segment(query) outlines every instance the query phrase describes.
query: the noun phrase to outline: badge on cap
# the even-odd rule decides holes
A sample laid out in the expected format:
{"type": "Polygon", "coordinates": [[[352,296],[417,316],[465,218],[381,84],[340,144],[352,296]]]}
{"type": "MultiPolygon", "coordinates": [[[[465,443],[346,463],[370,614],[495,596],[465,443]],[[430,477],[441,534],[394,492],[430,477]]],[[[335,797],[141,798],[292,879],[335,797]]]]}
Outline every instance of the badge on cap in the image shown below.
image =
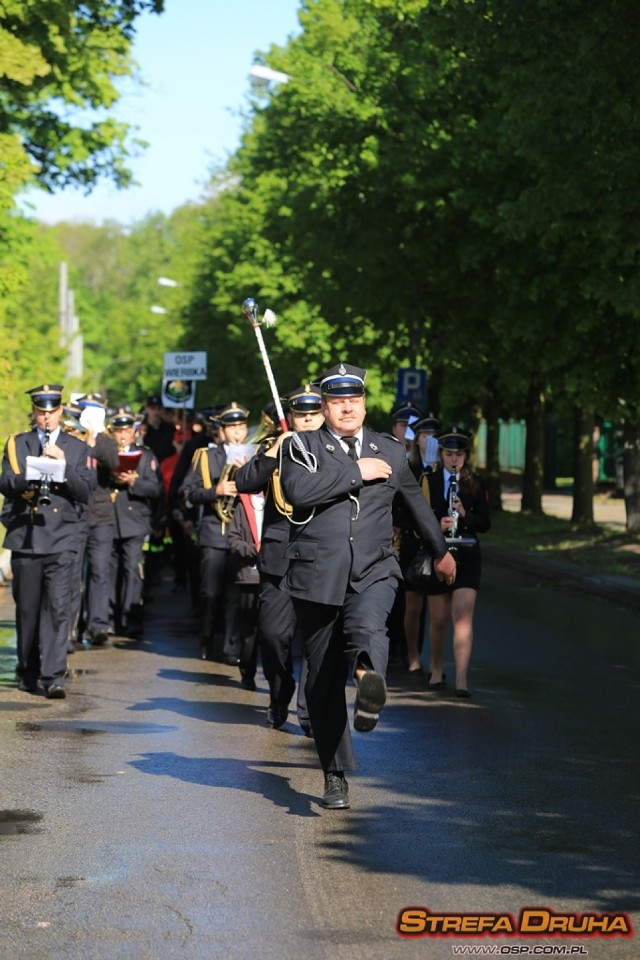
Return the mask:
{"type": "Polygon", "coordinates": [[[31,398],[33,406],[37,409],[42,411],[53,410],[57,409],[61,406],[63,385],[56,385],[42,384],[44,385],[25,391],[31,398]]]}

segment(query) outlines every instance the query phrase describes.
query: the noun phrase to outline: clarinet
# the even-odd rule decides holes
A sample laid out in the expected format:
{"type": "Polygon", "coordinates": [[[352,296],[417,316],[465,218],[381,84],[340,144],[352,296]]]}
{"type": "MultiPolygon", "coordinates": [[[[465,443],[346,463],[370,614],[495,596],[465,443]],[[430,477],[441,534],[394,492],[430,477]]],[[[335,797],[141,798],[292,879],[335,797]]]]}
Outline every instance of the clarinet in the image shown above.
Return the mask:
{"type": "Polygon", "coordinates": [[[459,494],[458,485],[458,475],[454,473],[451,476],[449,487],[448,508],[448,515],[455,521],[449,531],[449,537],[453,538],[457,537],[457,528],[459,516],[459,511],[454,506],[454,500],[458,499],[459,494]]]}
{"type": "MultiPolygon", "coordinates": [[[[51,504],[51,498],[50,477],[45,474],[42,478],[40,482],[38,500],[38,506],[47,506],[51,504]]],[[[43,451],[48,446],[50,438],[50,429],[45,428],[44,433],[44,438],[43,451]]]]}

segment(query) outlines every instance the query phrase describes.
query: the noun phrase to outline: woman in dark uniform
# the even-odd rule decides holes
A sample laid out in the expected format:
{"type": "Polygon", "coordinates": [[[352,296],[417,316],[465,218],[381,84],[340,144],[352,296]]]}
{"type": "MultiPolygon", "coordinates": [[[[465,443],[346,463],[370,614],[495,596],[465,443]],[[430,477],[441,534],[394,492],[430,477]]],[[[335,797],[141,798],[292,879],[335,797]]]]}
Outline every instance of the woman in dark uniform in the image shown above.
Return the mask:
{"type": "MultiPolygon", "coordinates": [[[[404,579],[404,634],[406,642],[406,657],[408,674],[411,679],[423,677],[424,673],[420,660],[425,623],[426,578],[420,577],[414,578],[413,569],[422,544],[406,511],[399,504],[394,511],[394,524],[399,535],[399,560],[404,579]]],[[[429,503],[428,477],[437,469],[440,462],[438,442],[435,437],[442,428],[440,421],[431,413],[426,417],[410,425],[409,466],[429,503]]]]}
{"type": "Polygon", "coordinates": [[[468,466],[469,437],[455,427],[438,437],[442,468],[429,476],[429,485],[431,506],[446,537],[457,536],[476,541],[472,544],[453,548],[457,564],[457,575],[454,583],[449,585],[431,577],[427,590],[430,621],[430,638],[431,656],[429,689],[442,689],[444,685],[443,668],[444,651],[450,624],[453,624],[453,647],[455,666],[455,690],[457,697],[470,698],[467,675],[473,640],[473,614],[481,576],[481,549],[476,535],[490,530],[490,510],[486,487],[482,478],[468,466]],[[450,497],[450,482],[457,479],[457,496],[450,497]]]}

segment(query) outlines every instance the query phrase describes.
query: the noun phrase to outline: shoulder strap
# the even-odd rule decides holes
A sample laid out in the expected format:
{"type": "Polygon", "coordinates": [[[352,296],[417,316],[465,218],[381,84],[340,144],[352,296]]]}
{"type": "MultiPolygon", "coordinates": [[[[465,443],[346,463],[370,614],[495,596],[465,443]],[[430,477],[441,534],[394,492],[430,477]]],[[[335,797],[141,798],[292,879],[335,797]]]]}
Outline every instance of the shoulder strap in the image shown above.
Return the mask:
{"type": "Polygon", "coordinates": [[[7,454],[11,468],[16,475],[20,475],[20,470],[17,455],[15,436],[13,434],[8,438],[7,445],[7,454]]]}
{"type": "Polygon", "coordinates": [[[199,448],[199,449],[194,456],[194,468],[199,466],[202,476],[204,489],[212,489],[212,483],[209,463],[208,458],[208,447],[199,448]]]}
{"type": "Polygon", "coordinates": [[[428,479],[429,475],[425,472],[420,476],[419,484],[422,490],[423,495],[427,503],[431,506],[431,502],[430,489],[428,479]]]}

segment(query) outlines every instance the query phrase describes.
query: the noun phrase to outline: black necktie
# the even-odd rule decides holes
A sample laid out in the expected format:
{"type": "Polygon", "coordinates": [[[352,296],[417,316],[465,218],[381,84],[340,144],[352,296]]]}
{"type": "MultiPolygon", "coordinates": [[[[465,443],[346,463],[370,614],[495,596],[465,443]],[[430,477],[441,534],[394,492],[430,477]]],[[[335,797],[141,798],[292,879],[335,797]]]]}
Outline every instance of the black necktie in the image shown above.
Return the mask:
{"type": "Polygon", "coordinates": [[[357,452],[356,450],[357,438],[352,436],[348,437],[341,437],[342,441],[347,445],[348,449],[348,457],[354,461],[358,460],[357,452]]]}

